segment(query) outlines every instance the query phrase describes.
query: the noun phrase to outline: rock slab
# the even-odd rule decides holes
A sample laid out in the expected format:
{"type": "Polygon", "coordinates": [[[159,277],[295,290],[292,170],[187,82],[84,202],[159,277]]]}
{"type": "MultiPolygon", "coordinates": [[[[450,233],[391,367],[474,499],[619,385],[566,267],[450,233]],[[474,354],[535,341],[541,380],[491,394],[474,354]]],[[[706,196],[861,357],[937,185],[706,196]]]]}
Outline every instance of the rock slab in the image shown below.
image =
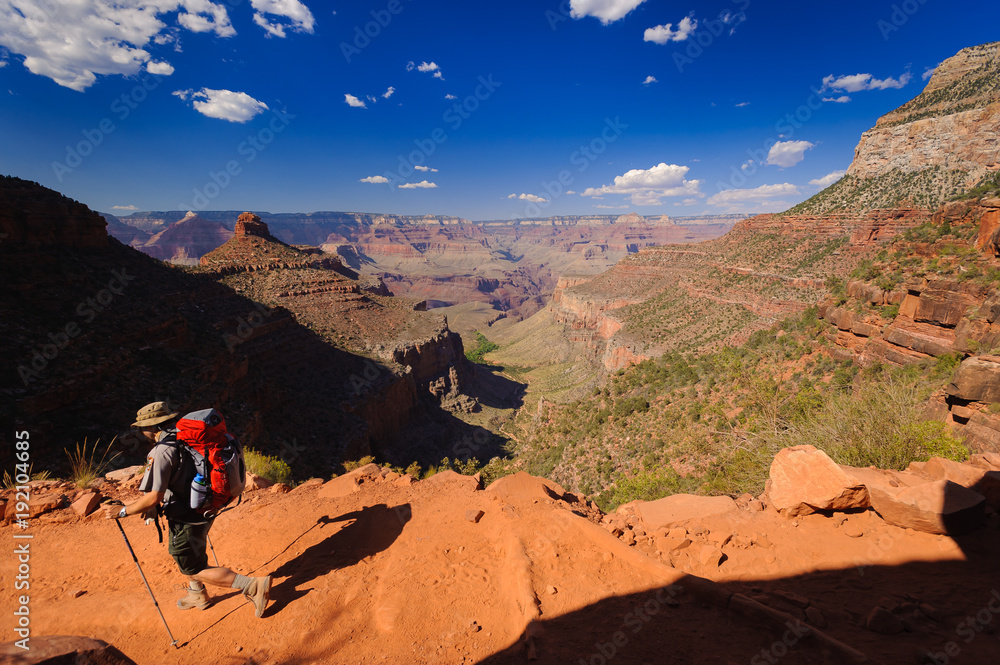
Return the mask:
{"type": "Polygon", "coordinates": [[[686,494],[677,494],[654,501],[648,502],[637,502],[634,506],[647,531],[665,528],[692,519],[697,519],[738,510],[738,506],[732,498],[727,496],[709,497],[686,494]]]}
{"type": "Polygon", "coordinates": [[[31,636],[30,641],[30,650],[25,651],[11,642],[0,645],[0,661],[14,665],[59,665],[63,664],[82,665],[137,665],[134,661],[124,655],[116,648],[103,641],[86,637],[70,636],[49,636],[39,637],[31,636]]]}
{"type": "Polygon", "coordinates": [[[871,487],[871,505],[886,523],[934,534],[955,535],[969,532],[982,525],[985,515],[985,498],[979,493],[945,479],[905,488],[871,487]]]}

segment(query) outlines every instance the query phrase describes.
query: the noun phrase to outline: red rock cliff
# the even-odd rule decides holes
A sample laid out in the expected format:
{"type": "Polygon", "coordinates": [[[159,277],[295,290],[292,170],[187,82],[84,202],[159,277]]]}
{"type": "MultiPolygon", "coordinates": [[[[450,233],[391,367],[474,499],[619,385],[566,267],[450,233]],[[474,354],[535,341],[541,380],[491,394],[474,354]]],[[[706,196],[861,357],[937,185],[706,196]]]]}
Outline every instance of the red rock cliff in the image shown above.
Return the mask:
{"type": "Polygon", "coordinates": [[[30,181],[8,176],[0,176],[0,242],[8,242],[26,246],[62,245],[79,248],[105,247],[109,244],[105,219],[84,205],[30,181]]]}

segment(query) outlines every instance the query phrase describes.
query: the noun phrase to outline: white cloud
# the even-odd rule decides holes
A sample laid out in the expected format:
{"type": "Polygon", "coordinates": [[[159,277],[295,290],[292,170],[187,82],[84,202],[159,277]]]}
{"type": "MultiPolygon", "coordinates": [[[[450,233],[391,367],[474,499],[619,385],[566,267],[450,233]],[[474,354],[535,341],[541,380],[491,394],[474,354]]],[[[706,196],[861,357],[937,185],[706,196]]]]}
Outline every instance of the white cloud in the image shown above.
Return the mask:
{"type": "Polygon", "coordinates": [[[434,77],[444,81],[443,74],[439,66],[434,62],[421,62],[418,66],[413,61],[409,61],[406,66],[406,70],[411,71],[415,69],[420,72],[427,73],[433,73],[434,77]]]}
{"type": "Polygon", "coordinates": [[[677,25],[675,30],[672,23],[663,24],[645,30],[643,40],[647,42],[651,42],[662,45],[672,41],[678,42],[686,40],[697,28],[698,24],[697,20],[690,16],[682,19],[677,25]]]}
{"type": "Polygon", "coordinates": [[[7,60],[0,60],[0,68],[6,67],[9,64],[7,60]]]}
{"type": "Polygon", "coordinates": [[[270,35],[281,38],[286,37],[285,28],[298,32],[313,33],[315,24],[314,17],[308,8],[298,0],[250,0],[254,11],[253,21],[270,35]],[[265,15],[269,15],[288,20],[284,22],[268,19],[265,15]]]}
{"type": "Polygon", "coordinates": [[[112,210],[133,211],[137,211],[138,209],[135,205],[128,205],[124,206],[120,205],[116,205],[111,208],[112,210]]]}
{"type": "Polygon", "coordinates": [[[506,198],[513,199],[526,200],[530,202],[540,203],[547,202],[548,199],[532,194],[523,193],[519,195],[515,194],[511,194],[506,198]]]}
{"type": "Polygon", "coordinates": [[[371,176],[360,179],[359,182],[365,183],[376,184],[384,184],[389,182],[388,178],[380,175],[371,176]]]}
{"type": "Polygon", "coordinates": [[[626,209],[630,206],[626,204],[624,205],[612,205],[596,204],[592,207],[600,209],[626,209]]]}
{"type": "Polygon", "coordinates": [[[575,19],[591,16],[599,19],[603,25],[607,25],[622,18],[646,0],[570,0],[571,17],[575,19]]]}
{"type": "Polygon", "coordinates": [[[452,94],[447,94],[445,97],[446,100],[456,100],[457,98],[458,97],[452,94]]]}
{"type": "Polygon", "coordinates": [[[573,190],[567,190],[565,193],[568,195],[572,195],[577,194],[577,192],[573,190]]]}
{"type": "Polygon", "coordinates": [[[788,141],[775,143],[770,149],[767,160],[767,165],[775,165],[786,168],[794,166],[803,160],[805,151],[814,147],[814,144],[807,141],[788,141]]]}
{"type": "Polygon", "coordinates": [[[633,169],[620,176],[615,177],[613,184],[595,188],[587,188],[581,195],[591,197],[599,197],[606,194],[629,194],[633,205],[659,205],[664,197],[700,195],[700,180],[684,180],[690,167],[661,163],[647,170],[633,169]]]}
{"type": "Polygon", "coordinates": [[[236,92],[228,90],[216,90],[203,87],[200,91],[184,90],[176,91],[172,94],[185,101],[192,99],[193,108],[207,117],[225,120],[238,123],[244,123],[268,109],[267,105],[243,92],[236,92]]]}
{"type": "Polygon", "coordinates": [[[823,98],[822,100],[823,102],[844,103],[848,103],[852,100],[851,96],[843,95],[842,96],[836,97],[823,98]]]}
{"type": "Polygon", "coordinates": [[[839,76],[830,75],[823,78],[823,85],[822,90],[842,91],[851,93],[868,90],[900,89],[906,86],[912,78],[911,72],[906,72],[897,78],[889,77],[882,79],[878,79],[867,73],[861,73],[853,75],[839,76]]]}
{"type": "Polygon", "coordinates": [[[365,102],[351,94],[347,93],[345,96],[345,102],[350,106],[356,108],[367,108],[365,102]]]}
{"type": "Polygon", "coordinates": [[[98,75],[135,75],[153,58],[145,47],[158,44],[157,38],[173,31],[160,17],[178,11],[176,21],[180,26],[194,32],[212,32],[221,38],[236,35],[225,6],[208,0],[89,0],[20,0],[16,3],[0,2],[0,46],[24,57],[24,66],[34,74],[47,77],[62,86],[82,92],[95,83],[98,75]]]}
{"type": "Polygon", "coordinates": [[[800,193],[797,187],[789,183],[766,185],[751,189],[730,189],[724,190],[708,198],[707,203],[711,205],[726,205],[736,203],[756,202],[767,201],[781,196],[796,195],[800,193]]]}
{"type": "Polygon", "coordinates": [[[694,205],[699,203],[699,200],[695,198],[687,198],[682,200],[681,204],[685,205],[686,206],[694,205]]]}
{"type": "Polygon", "coordinates": [[[389,86],[386,91],[386,92],[382,94],[382,98],[387,99],[391,97],[394,93],[395,92],[395,88],[391,86],[389,86]]]}
{"type": "MultiPolygon", "coordinates": [[[[181,3],[187,11],[178,15],[177,21],[183,27],[195,33],[214,32],[220,36],[230,37],[236,34],[231,24],[226,8],[222,5],[200,0],[196,0],[192,2],[181,3]]],[[[147,5],[159,5],[162,11],[169,11],[168,6],[172,4],[176,6],[179,3],[161,2],[146,2],[147,5]]],[[[117,3],[121,5],[126,5],[129,3],[117,3]]]]}
{"type": "Polygon", "coordinates": [[[173,74],[175,70],[173,66],[166,62],[155,62],[151,61],[146,64],[146,70],[150,73],[156,75],[168,76],[173,74]]]}
{"type": "Polygon", "coordinates": [[[648,75],[642,84],[647,86],[651,84],[656,83],[658,82],[656,78],[652,75],[648,75]]]}
{"type": "Polygon", "coordinates": [[[750,102],[743,102],[735,104],[735,107],[740,108],[742,108],[750,105],[750,102]]]}
{"type": "Polygon", "coordinates": [[[417,183],[406,183],[402,185],[398,185],[400,189],[409,189],[426,188],[426,189],[439,187],[434,183],[425,180],[417,183]]]}
{"type": "Polygon", "coordinates": [[[932,67],[928,67],[922,75],[921,77],[924,81],[928,80],[932,77],[939,65],[932,67]]]}
{"type": "Polygon", "coordinates": [[[438,169],[426,166],[420,165],[414,165],[415,170],[423,172],[438,172],[438,169]]]}
{"type": "Polygon", "coordinates": [[[830,173],[820,178],[810,180],[808,184],[818,186],[824,187],[824,188],[829,186],[841,179],[848,172],[845,170],[839,170],[830,173]]]}

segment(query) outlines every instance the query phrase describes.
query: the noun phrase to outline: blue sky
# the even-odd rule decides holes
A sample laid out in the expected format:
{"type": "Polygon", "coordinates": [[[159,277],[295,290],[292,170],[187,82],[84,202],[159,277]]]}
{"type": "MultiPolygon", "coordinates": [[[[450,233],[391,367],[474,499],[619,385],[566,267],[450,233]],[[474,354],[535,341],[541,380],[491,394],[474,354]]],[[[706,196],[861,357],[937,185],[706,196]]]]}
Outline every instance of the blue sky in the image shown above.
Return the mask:
{"type": "Polygon", "coordinates": [[[918,94],[933,67],[962,48],[1000,39],[998,3],[922,0],[790,4],[752,0],[677,3],[654,0],[529,0],[495,4],[454,0],[389,0],[334,2],[311,0],[0,0],[0,122],[4,128],[0,172],[37,181],[102,211],[125,215],[134,210],[265,210],[278,213],[329,210],[455,215],[475,220],[574,214],[690,214],[777,211],[811,196],[848,167],[860,136],[878,117],[918,94]]]}

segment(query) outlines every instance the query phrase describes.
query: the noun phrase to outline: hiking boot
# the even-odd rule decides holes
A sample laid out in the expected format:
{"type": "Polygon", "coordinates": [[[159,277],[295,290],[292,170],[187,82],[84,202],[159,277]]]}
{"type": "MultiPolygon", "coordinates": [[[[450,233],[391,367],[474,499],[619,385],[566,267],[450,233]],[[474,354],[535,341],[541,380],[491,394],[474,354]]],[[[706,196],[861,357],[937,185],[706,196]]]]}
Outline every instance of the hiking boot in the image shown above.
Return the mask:
{"type": "Polygon", "coordinates": [[[180,609],[185,610],[195,608],[202,610],[206,609],[211,605],[205,588],[198,590],[188,587],[187,591],[187,595],[183,598],[177,601],[177,605],[180,609]]]}
{"type": "Polygon", "coordinates": [[[269,599],[269,593],[271,582],[271,576],[258,577],[252,578],[251,584],[244,593],[245,597],[255,605],[255,617],[260,618],[264,612],[269,599]]]}

